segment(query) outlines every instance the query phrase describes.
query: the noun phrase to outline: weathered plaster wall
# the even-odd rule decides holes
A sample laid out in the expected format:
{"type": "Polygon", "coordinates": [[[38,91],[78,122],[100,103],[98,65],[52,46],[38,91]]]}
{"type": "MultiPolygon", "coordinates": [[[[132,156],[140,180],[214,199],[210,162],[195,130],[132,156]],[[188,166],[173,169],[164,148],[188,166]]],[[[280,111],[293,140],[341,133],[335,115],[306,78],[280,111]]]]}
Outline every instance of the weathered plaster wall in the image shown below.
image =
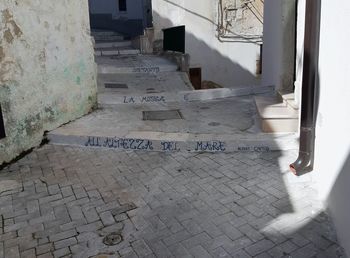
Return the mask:
{"type": "Polygon", "coordinates": [[[275,85],[278,90],[283,90],[291,92],[293,91],[294,79],[295,55],[295,12],[296,7],[295,0],[265,0],[264,38],[262,84],[267,85],[275,85]]]}
{"type": "Polygon", "coordinates": [[[9,0],[1,0],[0,5],[0,101],[3,111],[7,138],[0,140],[0,164],[11,160],[22,152],[40,144],[44,132],[83,115],[90,111],[96,102],[96,70],[93,53],[93,47],[89,30],[88,3],[83,0],[64,0],[58,1],[36,0],[23,0],[19,1],[9,0]]]}
{"type": "Polygon", "coordinates": [[[217,39],[218,30],[217,32],[218,1],[206,0],[193,0],[189,1],[183,0],[152,0],[153,14],[153,24],[155,31],[155,39],[159,41],[164,37],[161,29],[174,26],[186,25],[186,51],[190,56],[190,67],[202,67],[202,72],[203,80],[211,80],[225,87],[231,87],[249,85],[260,85],[260,80],[256,75],[257,65],[257,61],[260,57],[260,46],[253,42],[243,41],[245,42],[222,42],[217,39]]]}

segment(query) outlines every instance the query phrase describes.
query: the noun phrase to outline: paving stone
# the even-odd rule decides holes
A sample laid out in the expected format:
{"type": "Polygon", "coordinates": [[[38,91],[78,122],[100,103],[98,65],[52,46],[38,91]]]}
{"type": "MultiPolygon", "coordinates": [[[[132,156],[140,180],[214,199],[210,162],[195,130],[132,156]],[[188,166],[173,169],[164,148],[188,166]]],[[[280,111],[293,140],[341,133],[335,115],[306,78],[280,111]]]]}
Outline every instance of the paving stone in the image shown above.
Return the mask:
{"type": "Polygon", "coordinates": [[[193,247],[188,251],[194,256],[192,257],[199,258],[212,258],[212,257],[202,246],[198,245],[198,246],[193,247]]]}
{"type": "Polygon", "coordinates": [[[82,210],[87,222],[90,223],[95,222],[99,220],[100,220],[100,216],[97,213],[95,209],[96,208],[88,208],[84,209],[84,207],[82,210]]]}
{"type": "Polygon", "coordinates": [[[91,232],[96,231],[102,228],[103,226],[103,224],[99,221],[96,222],[80,226],[77,227],[77,232],[80,233],[87,232],[91,232]]]}
{"type": "Polygon", "coordinates": [[[71,186],[65,186],[67,187],[63,187],[62,186],[61,191],[63,197],[68,197],[73,195],[74,194],[72,189],[71,186]]]}
{"type": "Polygon", "coordinates": [[[136,252],[139,257],[145,257],[152,254],[153,253],[152,251],[146,243],[142,240],[140,240],[133,242],[131,245],[134,251],[136,252]]]}
{"type": "Polygon", "coordinates": [[[5,248],[4,255],[5,253],[4,257],[9,258],[20,258],[20,255],[18,246],[13,246],[15,247],[5,248]]]}
{"type": "Polygon", "coordinates": [[[55,242],[60,240],[70,238],[77,235],[77,231],[74,229],[71,230],[60,232],[57,234],[56,234],[49,236],[49,238],[51,242],[55,242]]]}
{"type": "Polygon", "coordinates": [[[168,246],[173,245],[177,243],[187,239],[191,237],[191,234],[186,231],[180,231],[162,240],[168,246]]]}
{"type": "Polygon", "coordinates": [[[266,251],[267,251],[273,247],[274,247],[275,244],[271,241],[267,240],[263,239],[265,240],[260,240],[260,241],[253,244],[248,247],[245,248],[245,249],[250,255],[255,256],[266,251]]]}
{"type": "Polygon", "coordinates": [[[299,258],[304,257],[302,258],[314,257],[318,252],[317,248],[312,244],[311,243],[303,247],[298,249],[290,254],[290,256],[297,258],[299,258]]]}
{"type": "Polygon", "coordinates": [[[61,240],[54,242],[54,246],[56,250],[59,249],[71,246],[76,244],[77,242],[76,238],[75,237],[71,237],[71,238],[61,240]]]}
{"type": "Polygon", "coordinates": [[[21,252],[21,257],[26,258],[36,258],[35,249],[31,249],[21,252]]]}
{"type": "Polygon", "coordinates": [[[186,248],[191,248],[191,247],[199,245],[207,242],[211,240],[211,238],[206,232],[202,232],[204,233],[201,233],[185,240],[183,242],[182,240],[182,245],[186,248]]]}
{"type": "Polygon", "coordinates": [[[54,252],[53,254],[54,258],[58,258],[63,257],[69,254],[70,254],[70,249],[66,247],[66,248],[59,249],[55,251],[54,252]]]}
{"type": "Polygon", "coordinates": [[[53,254],[49,253],[45,253],[47,254],[42,254],[37,256],[37,258],[53,258],[54,257],[53,254]]]}
{"type": "Polygon", "coordinates": [[[114,217],[113,217],[111,212],[109,211],[105,212],[104,212],[100,214],[100,217],[102,222],[104,226],[108,226],[114,224],[115,222],[114,217]]]}
{"type": "Polygon", "coordinates": [[[46,244],[40,245],[36,247],[36,254],[39,255],[45,254],[50,252],[54,251],[53,245],[52,243],[48,243],[46,244]]]}

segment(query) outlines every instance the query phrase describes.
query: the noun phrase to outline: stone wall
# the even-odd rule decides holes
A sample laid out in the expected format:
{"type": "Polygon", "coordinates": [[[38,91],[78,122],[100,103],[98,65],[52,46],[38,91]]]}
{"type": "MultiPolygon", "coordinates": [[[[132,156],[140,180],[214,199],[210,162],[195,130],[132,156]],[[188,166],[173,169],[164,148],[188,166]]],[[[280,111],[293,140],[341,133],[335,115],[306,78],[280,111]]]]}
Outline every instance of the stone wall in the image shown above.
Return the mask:
{"type": "Polygon", "coordinates": [[[23,0],[19,1],[9,0],[2,0],[0,4],[0,103],[3,113],[7,138],[0,140],[0,164],[10,161],[21,153],[39,144],[42,140],[44,132],[55,128],[88,113],[96,103],[96,66],[94,62],[93,47],[90,35],[88,9],[88,1],[82,0],[62,0],[58,1],[36,0],[23,0]]]}

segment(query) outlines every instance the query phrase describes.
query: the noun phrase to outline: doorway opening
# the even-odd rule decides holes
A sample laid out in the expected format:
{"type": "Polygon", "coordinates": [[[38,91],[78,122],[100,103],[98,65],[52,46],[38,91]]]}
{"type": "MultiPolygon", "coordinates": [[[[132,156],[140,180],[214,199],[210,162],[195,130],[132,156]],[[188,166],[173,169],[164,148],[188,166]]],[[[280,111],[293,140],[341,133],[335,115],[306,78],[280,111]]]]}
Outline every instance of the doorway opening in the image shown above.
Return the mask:
{"type": "Polygon", "coordinates": [[[152,25],[152,13],[151,0],[107,0],[103,1],[99,0],[89,0],[90,23],[92,31],[100,30],[107,31],[111,31],[119,33],[129,38],[133,38],[144,34],[144,29],[152,25]]]}

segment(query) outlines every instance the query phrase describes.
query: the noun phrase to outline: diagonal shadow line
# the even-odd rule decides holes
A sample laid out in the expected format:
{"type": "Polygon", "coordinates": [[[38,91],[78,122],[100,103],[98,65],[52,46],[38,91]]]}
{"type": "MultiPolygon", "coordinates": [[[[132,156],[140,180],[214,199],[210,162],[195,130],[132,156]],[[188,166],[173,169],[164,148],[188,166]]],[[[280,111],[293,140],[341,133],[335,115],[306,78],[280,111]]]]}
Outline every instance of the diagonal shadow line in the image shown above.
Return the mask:
{"type": "MultiPolygon", "coordinates": [[[[187,12],[205,20],[214,25],[218,27],[219,25],[220,24],[216,23],[210,19],[202,15],[195,12],[180,5],[169,0],[161,0],[167,3],[179,8],[187,12]]],[[[243,39],[248,42],[255,44],[257,44],[256,41],[254,41],[249,38],[234,32],[228,29],[226,30],[228,31],[237,37],[239,37],[243,39]]],[[[223,41],[218,38],[222,43],[223,41]]]]}

